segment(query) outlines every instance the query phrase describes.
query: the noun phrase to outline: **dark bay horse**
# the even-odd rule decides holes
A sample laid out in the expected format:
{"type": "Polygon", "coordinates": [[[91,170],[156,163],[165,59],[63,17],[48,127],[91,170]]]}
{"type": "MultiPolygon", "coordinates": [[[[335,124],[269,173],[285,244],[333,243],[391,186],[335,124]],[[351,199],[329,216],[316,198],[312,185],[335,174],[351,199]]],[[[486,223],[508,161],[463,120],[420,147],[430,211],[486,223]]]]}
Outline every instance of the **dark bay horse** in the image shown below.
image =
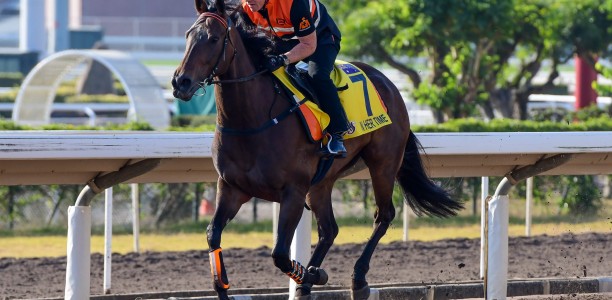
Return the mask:
{"type": "Polygon", "coordinates": [[[352,293],[353,299],[368,299],[369,291],[366,276],[375,247],[386,232],[395,215],[392,197],[394,182],[398,182],[404,192],[405,200],[418,215],[451,216],[463,207],[461,203],[450,198],[445,190],[435,185],[427,176],[422,165],[417,137],[411,132],[405,105],[395,85],[379,71],[363,63],[354,63],[368,75],[384,102],[393,123],[370,133],[346,141],[348,156],[342,159],[336,159],[326,176],[316,184],[310,184],[319,163],[318,145],[309,141],[297,114],[286,114],[294,104],[284,99],[286,95],[280,92],[271,74],[259,72],[258,65],[263,54],[253,49],[247,39],[253,36],[240,21],[241,13],[239,8],[230,14],[223,1],[218,1],[208,8],[203,0],[196,0],[195,4],[199,17],[187,34],[186,53],[172,80],[175,97],[185,100],[190,99],[198,88],[205,84],[214,83],[217,109],[217,128],[213,145],[213,162],[219,174],[215,213],[207,229],[207,235],[214,286],[220,299],[229,299],[227,293],[229,284],[221,253],[221,238],[224,227],[236,214],[242,205],[254,197],[280,203],[278,229],[272,253],[274,265],[298,283],[296,298],[309,299],[312,286],[327,283],[327,275],[320,267],[338,232],[338,227],[332,210],[331,193],[335,181],[346,175],[347,171],[367,167],[370,173],[374,190],[376,208],[373,232],[353,270],[352,293]],[[311,209],[317,222],[319,239],[310,260],[305,264],[290,260],[290,244],[305,205],[311,209]],[[271,120],[283,114],[288,116],[277,123],[271,120]]]}

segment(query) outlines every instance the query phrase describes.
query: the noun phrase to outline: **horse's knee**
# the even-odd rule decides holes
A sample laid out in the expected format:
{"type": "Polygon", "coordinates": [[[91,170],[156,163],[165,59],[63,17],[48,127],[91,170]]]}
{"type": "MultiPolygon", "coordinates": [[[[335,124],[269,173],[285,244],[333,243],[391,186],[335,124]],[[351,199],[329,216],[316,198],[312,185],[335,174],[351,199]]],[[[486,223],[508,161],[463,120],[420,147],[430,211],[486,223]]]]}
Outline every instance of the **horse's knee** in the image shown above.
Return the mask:
{"type": "Polygon", "coordinates": [[[292,266],[290,258],[288,254],[289,253],[281,253],[277,251],[273,251],[271,255],[275,266],[283,272],[289,272],[292,270],[292,266]]]}
{"type": "Polygon", "coordinates": [[[333,239],[335,239],[339,233],[339,228],[337,224],[335,222],[332,227],[332,235],[333,239]]]}
{"type": "Polygon", "coordinates": [[[388,212],[388,223],[391,223],[394,219],[396,215],[395,209],[392,205],[388,212]]]}

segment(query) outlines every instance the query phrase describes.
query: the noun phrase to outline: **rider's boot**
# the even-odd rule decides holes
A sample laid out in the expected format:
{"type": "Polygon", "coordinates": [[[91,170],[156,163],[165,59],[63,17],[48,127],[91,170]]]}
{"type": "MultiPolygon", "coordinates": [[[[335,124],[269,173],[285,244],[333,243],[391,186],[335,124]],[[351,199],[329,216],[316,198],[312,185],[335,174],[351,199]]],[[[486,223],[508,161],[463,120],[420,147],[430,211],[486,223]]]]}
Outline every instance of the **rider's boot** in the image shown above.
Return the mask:
{"type": "Polygon", "coordinates": [[[336,132],[328,135],[329,139],[328,143],[324,147],[324,155],[338,157],[342,158],[346,157],[347,153],[344,143],[343,136],[344,132],[336,132]]]}

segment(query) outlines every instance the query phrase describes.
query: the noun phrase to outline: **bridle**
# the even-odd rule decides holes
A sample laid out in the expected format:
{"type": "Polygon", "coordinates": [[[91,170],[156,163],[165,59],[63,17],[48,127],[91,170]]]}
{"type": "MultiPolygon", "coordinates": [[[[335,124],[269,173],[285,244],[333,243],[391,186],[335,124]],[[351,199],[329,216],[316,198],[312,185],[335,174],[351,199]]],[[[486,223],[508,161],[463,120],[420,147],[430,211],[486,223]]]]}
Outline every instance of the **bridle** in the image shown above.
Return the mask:
{"type": "MultiPolygon", "coordinates": [[[[246,82],[264,73],[269,72],[267,69],[263,69],[245,77],[225,80],[213,80],[213,78],[217,76],[218,66],[222,58],[225,62],[225,54],[227,45],[231,44],[234,49],[232,58],[232,62],[237,54],[236,48],[229,37],[232,26],[232,22],[230,18],[226,20],[218,14],[210,12],[203,12],[199,18],[203,20],[205,18],[210,17],[221,23],[226,29],[226,33],[222,51],[219,55],[210,75],[205,78],[202,82],[203,85],[246,82]]],[[[218,124],[216,126],[219,131],[225,134],[230,135],[244,136],[256,134],[276,125],[290,115],[299,109],[299,107],[308,99],[304,99],[294,104],[277,116],[269,120],[257,128],[245,129],[236,129],[224,127],[218,124]]]]}
{"type": "Polygon", "coordinates": [[[226,21],[223,17],[218,14],[210,12],[203,12],[199,18],[204,19],[210,17],[219,22],[220,22],[222,26],[226,28],[226,33],[224,38],[223,47],[221,52],[217,58],[216,62],[213,68],[211,73],[202,81],[202,85],[220,84],[227,83],[236,83],[249,81],[258,76],[268,71],[265,69],[254,73],[245,77],[238,78],[234,79],[220,80],[213,80],[220,74],[217,74],[220,62],[226,60],[225,54],[226,50],[228,44],[231,44],[233,49],[233,55],[230,62],[236,57],[237,53],[236,48],[230,38],[230,34],[232,27],[232,20],[228,17],[226,21]]]}

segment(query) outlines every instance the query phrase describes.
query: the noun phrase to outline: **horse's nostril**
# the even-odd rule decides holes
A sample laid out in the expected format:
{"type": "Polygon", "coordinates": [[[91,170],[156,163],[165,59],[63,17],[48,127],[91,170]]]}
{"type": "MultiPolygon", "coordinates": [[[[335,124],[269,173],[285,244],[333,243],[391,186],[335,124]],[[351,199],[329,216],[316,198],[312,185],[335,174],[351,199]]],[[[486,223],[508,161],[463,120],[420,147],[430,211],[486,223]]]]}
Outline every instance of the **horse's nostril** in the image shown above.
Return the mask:
{"type": "Polygon", "coordinates": [[[189,89],[191,86],[191,80],[187,78],[185,79],[181,82],[181,86],[186,89],[189,89]]]}
{"type": "Polygon", "coordinates": [[[192,81],[190,77],[185,75],[181,75],[179,76],[174,76],[172,80],[172,85],[175,90],[180,90],[178,91],[187,92],[190,88],[191,90],[192,81]]]}

